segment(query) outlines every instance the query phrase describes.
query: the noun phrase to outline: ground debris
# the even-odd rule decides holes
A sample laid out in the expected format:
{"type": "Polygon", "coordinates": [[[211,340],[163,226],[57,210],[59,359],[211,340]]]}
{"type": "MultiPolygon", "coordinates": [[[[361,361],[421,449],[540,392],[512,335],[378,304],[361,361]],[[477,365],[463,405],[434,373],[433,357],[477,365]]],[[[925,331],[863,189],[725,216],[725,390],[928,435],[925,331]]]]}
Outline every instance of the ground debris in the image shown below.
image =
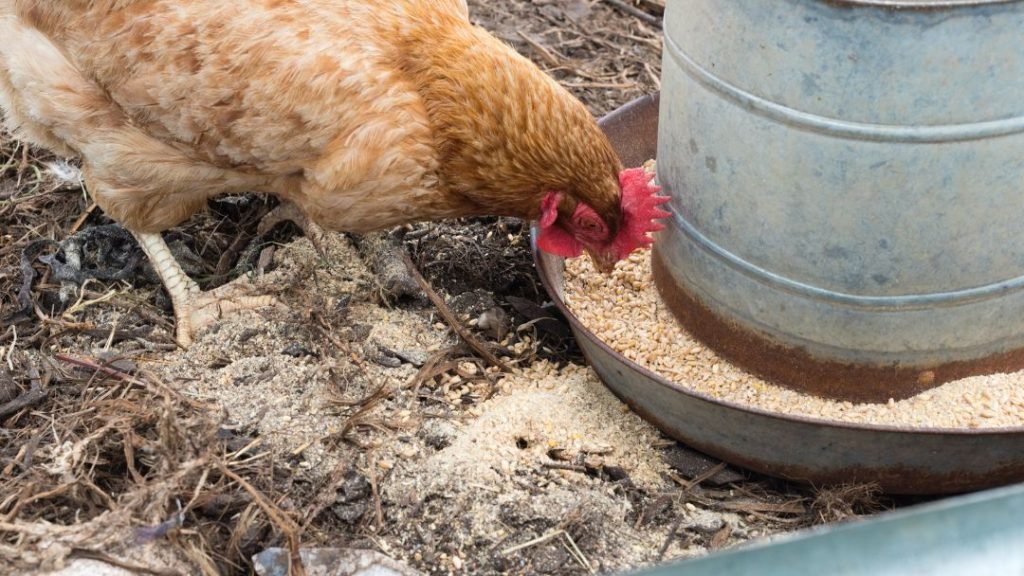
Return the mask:
{"type": "Polygon", "coordinates": [[[0,405],[0,420],[12,415],[26,408],[34,406],[46,399],[48,392],[34,385],[31,389],[23,393],[11,400],[0,405]]]}
{"type": "MultiPolygon", "coordinates": [[[[703,475],[721,462],[680,444],[676,443],[662,451],[667,464],[687,478],[693,479],[703,475]]],[[[725,467],[703,481],[708,484],[718,486],[743,481],[746,477],[731,467],[725,467]]]]}
{"type": "Polygon", "coordinates": [[[863,517],[887,510],[893,506],[893,502],[883,497],[879,488],[876,484],[866,483],[835,486],[818,489],[811,500],[809,508],[812,515],[812,523],[819,524],[838,523],[863,517]]]}
{"type": "Polygon", "coordinates": [[[379,288],[379,293],[384,302],[396,302],[403,299],[422,297],[419,286],[405,264],[406,250],[400,235],[400,229],[389,232],[376,232],[359,237],[355,240],[361,256],[373,272],[379,288]]]}
{"type": "MultiPolygon", "coordinates": [[[[373,550],[322,548],[304,548],[300,551],[303,564],[310,576],[418,576],[420,573],[373,550]]],[[[288,576],[289,555],[286,550],[279,548],[270,548],[253,557],[254,569],[259,576],[288,576]]]]}
{"type": "MultiPolygon", "coordinates": [[[[0,502],[0,549],[16,548],[17,554],[5,554],[13,571],[32,571],[59,568],[81,550],[101,551],[114,560],[135,566],[140,560],[140,534],[146,543],[159,542],[174,531],[185,550],[168,553],[172,563],[216,567],[220,571],[244,561],[244,557],[225,555],[227,542],[236,526],[231,518],[203,521],[196,515],[202,502],[237,491],[229,476],[238,476],[233,468],[252,475],[254,483],[265,484],[260,478],[267,470],[223,457],[217,435],[221,412],[214,407],[185,399],[150,373],[131,375],[111,369],[101,370],[102,362],[84,360],[69,369],[54,369],[39,409],[7,422],[0,455],[7,464],[0,476],[0,493],[11,495],[0,502]],[[188,526],[188,535],[178,530],[188,526]]],[[[56,360],[37,357],[37,362],[56,365],[56,360]]],[[[159,574],[161,566],[147,566],[159,574]]]]}

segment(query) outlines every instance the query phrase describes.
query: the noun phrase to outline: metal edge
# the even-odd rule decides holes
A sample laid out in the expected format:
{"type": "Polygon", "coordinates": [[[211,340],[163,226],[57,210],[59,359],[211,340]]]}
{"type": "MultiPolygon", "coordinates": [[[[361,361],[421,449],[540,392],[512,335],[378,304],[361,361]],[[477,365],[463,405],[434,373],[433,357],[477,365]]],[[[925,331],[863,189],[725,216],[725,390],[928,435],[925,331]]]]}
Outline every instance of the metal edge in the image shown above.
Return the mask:
{"type": "Polygon", "coordinates": [[[665,35],[665,50],[694,82],[732,104],[768,120],[804,131],[823,135],[832,138],[878,142],[923,143],[948,143],[1010,136],[1024,132],[1024,115],[961,124],[914,126],[858,122],[833,118],[796,109],[764,98],[732,84],[716,75],[693,60],[674,39],[665,35]]]}
{"type": "Polygon", "coordinates": [[[821,3],[842,8],[881,8],[893,10],[933,10],[1019,3],[1022,0],[817,0],[821,3]]]}
{"type": "Polygon", "coordinates": [[[875,574],[940,574],[947,576],[965,573],[965,566],[976,566],[970,573],[991,575],[1017,573],[1017,567],[1024,565],[1019,546],[1014,546],[1024,535],[1017,518],[1024,510],[1024,484],[930,502],[898,510],[884,511],[870,518],[835,524],[805,528],[773,538],[754,541],[698,558],[684,559],[625,573],[630,576],[719,575],[766,575],[875,574]]]}

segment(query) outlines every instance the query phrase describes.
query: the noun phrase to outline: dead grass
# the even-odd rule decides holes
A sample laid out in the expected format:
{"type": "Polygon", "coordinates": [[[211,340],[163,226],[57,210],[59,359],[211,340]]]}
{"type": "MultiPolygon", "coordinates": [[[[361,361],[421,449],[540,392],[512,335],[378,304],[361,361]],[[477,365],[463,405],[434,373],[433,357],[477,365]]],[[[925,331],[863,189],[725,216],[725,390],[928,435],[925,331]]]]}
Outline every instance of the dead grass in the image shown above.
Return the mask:
{"type": "MultiPolygon", "coordinates": [[[[661,29],[645,19],[620,12],[610,4],[588,0],[544,1],[510,0],[487,2],[469,1],[472,18],[527,55],[584,101],[594,114],[603,115],[630,100],[660,89],[661,41],[661,29]]],[[[645,13],[656,14],[658,9],[648,5],[645,13]]]]}
{"type": "Polygon", "coordinates": [[[31,243],[40,240],[56,241],[62,238],[87,207],[87,200],[73,178],[77,171],[73,166],[59,161],[53,156],[12,140],[0,126],[0,220],[3,224],[0,228],[0,319],[20,308],[18,297],[22,276],[20,268],[22,251],[31,243]]]}
{"type": "Polygon", "coordinates": [[[251,555],[270,542],[298,546],[298,525],[278,506],[282,497],[271,456],[245,449],[250,440],[224,427],[220,408],[187,399],[146,372],[127,372],[116,361],[103,364],[67,355],[55,359],[20,352],[12,354],[9,378],[22,390],[38,384],[50,392],[44,404],[20,411],[2,422],[0,449],[0,495],[0,556],[12,564],[12,569],[29,570],[60,564],[67,557],[130,557],[133,549],[168,536],[186,558],[208,575],[244,572],[251,555]],[[39,374],[34,382],[18,374],[39,374]],[[274,497],[267,497],[262,490],[273,488],[274,497]],[[181,529],[186,515],[190,520],[188,529],[181,529]],[[93,525],[95,532],[74,528],[93,525]]]}
{"type": "Polygon", "coordinates": [[[850,484],[837,486],[820,488],[814,494],[809,506],[813,524],[827,524],[843,522],[864,517],[892,508],[894,503],[883,496],[878,486],[874,484],[850,484]]]}

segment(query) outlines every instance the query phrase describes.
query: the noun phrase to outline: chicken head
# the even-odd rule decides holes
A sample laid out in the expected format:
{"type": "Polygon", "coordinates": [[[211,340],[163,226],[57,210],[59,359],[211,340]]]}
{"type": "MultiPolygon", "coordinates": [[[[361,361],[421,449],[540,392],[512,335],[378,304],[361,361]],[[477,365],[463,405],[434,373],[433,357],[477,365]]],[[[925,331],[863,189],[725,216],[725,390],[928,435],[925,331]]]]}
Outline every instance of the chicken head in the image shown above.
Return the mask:
{"type": "Polygon", "coordinates": [[[616,262],[625,258],[636,249],[651,245],[654,241],[650,234],[661,230],[665,227],[656,221],[671,215],[658,207],[669,201],[669,197],[657,195],[661,188],[653,183],[653,176],[641,168],[622,170],[618,177],[621,189],[621,218],[618,232],[611,236],[608,226],[592,207],[583,202],[578,202],[571,217],[566,218],[558,211],[564,195],[560,192],[548,192],[542,201],[537,244],[540,249],[561,257],[576,257],[586,252],[601,271],[610,272],[616,262]]]}

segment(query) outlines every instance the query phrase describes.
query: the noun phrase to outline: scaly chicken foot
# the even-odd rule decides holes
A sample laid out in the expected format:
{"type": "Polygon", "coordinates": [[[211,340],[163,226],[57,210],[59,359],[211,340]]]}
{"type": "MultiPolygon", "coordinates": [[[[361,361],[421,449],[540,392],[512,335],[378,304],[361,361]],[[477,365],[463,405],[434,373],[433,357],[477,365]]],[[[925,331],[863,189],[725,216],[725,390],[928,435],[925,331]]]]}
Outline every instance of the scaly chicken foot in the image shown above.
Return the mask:
{"type": "Polygon", "coordinates": [[[387,231],[380,231],[354,237],[361,256],[375,274],[383,298],[388,301],[396,301],[403,298],[419,298],[423,293],[405,264],[404,257],[408,253],[399,234],[387,231]]]}
{"type": "Polygon", "coordinates": [[[190,347],[196,332],[216,321],[242,311],[268,307],[285,307],[275,297],[267,295],[252,295],[252,286],[235,281],[204,293],[195,282],[184,272],[159,233],[133,233],[161,280],[171,299],[175,315],[177,343],[184,348],[190,347]]]}
{"type": "Polygon", "coordinates": [[[324,246],[324,239],[326,232],[318,225],[308,218],[294,202],[282,202],[265,215],[260,221],[257,227],[257,234],[263,236],[281,222],[290,221],[296,224],[303,232],[321,257],[327,256],[324,246]]]}

